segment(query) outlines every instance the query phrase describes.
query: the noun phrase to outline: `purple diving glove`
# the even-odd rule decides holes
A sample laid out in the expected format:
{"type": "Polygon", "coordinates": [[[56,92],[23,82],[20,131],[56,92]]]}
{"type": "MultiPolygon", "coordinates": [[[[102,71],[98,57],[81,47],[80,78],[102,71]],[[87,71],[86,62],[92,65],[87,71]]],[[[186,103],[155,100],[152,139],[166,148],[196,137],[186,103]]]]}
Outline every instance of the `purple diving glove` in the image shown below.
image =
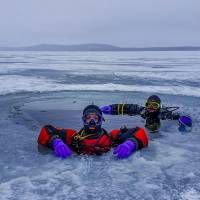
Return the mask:
{"type": "Polygon", "coordinates": [[[54,140],[52,145],[54,150],[55,156],[58,157],[65,158],[69,157],[72,153],[68,146],[65,144],[64,144],[62,140],[57,138],[57,139],[54,140]]]}
{"type": "Polygon", "coordinates": [[[190,132],[192,129],[192,120],[190,116],[180,116],[179,120],[178,118],[179,127],[180,128],[178,128],[180,132],[190,132]]]}
{"type": "Polygon", "coordinates": [[[101,111],[105,114],[111,114],[112,109],[111,106],[107,105],[106,106],[102,106],[100,107],[101,111]]]}
{"type": "Polygon", "coordinates": [[[129,157],[132,153],[133,152],[136,150],[136,144],[130,140],[128,140],[119,145],[114,149],[113,154],[117,156],[117,158],[120,158],[121,159],[129,157]]]}

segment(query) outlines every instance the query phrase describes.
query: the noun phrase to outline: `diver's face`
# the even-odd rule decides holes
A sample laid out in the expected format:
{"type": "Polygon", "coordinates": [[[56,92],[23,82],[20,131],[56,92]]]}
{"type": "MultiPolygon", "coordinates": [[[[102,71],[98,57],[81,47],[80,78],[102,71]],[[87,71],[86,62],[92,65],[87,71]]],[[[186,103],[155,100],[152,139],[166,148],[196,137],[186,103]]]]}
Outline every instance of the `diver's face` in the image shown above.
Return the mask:
{"type": "Polygon", "coordinates": [[[152,101],[150,102],[146,102],[145,107],[147,112],[152,113],[153,113],[157,112],[160,108],[160,104],[156,102],[152,101]]]}
{"type": "Polygon", "coordinates": [[[88,123],[92,120],[94,120],[97,124],[99,120],[99,116],[93,113],[89,114],[86,116],[86,123],[88,123]]]}
{"type": "Polygon", "coordinates": [[[85,122],[89,125],[89,129],[91,130],[95,130],[97,122],[98,123],[99,123],[99,119],[100,120],[98,115],[94,114],[96,113],[90,113],[92,114],[88,114],[85,118],[85,122]]]}
{"type": "Polygon", "coordinates": [[[157,109],[151,108],[146,108],[146,111],[150,113],[154,113],[157,112],[157,109]]]}

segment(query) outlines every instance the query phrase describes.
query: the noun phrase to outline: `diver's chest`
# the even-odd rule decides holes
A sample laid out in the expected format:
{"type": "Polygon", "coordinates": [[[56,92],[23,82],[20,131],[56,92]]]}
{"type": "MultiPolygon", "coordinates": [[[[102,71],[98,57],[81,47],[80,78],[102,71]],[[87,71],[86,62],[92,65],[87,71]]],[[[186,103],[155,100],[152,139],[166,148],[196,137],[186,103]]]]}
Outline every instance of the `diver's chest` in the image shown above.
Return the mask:
{"type": "Polygon", "coordinates": [[[103,136],[103,137],[96,139],[85,139],[82,141],[82,145],[83,149],[82,148],[82,153],[89,154],[97,154],[101,155],[101,154],[110,150],[111,144],[110,138],[106,136],[103,136]]]}
{"type": "Polygon", "coordinates": [[[94,139],[86,139],[82,140],[82,144],[85,146],[97,146],[101,147],[108,146],[112,143],[111,142],[108,136],[104,135],[102,137],[94,139]]]}

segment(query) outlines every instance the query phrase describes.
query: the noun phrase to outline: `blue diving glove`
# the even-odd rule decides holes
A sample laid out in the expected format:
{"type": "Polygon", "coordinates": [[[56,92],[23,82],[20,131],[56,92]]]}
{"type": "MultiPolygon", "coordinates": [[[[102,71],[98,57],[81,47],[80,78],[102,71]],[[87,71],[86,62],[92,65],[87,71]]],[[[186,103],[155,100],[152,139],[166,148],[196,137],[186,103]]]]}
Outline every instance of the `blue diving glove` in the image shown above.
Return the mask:
{"type": "Polygon", "coordinates": [[[117,158],[120,158],[121,159],[129,157],[136,149],[136,144],[130,140],[128,140],[119,145],[114,149],[113,154],[117,156],[117,158]]]}
{"type": "Polygon", "coordinates": [[[192,119],[188,116],[182,116],[178,119],[179,125],[178,131],[179,130],[181,132],[190,132],[192,129],[192,119]]]}
{"type": "Polygon", "coordinates": [[[105,114],[111,114],[112,109],[111,106],[107,105],[106,106],[102,106],[100,107],[101,111],[105,114]]]}
{"type": "Polygon", "coordinates": [[[55,156],[58,157],[65,158],[69,157],[72,153],[68,146],[64,143],[63,142],[61,139],[58,138],[54,140],[52,145],[54,150],[55,156]]]}

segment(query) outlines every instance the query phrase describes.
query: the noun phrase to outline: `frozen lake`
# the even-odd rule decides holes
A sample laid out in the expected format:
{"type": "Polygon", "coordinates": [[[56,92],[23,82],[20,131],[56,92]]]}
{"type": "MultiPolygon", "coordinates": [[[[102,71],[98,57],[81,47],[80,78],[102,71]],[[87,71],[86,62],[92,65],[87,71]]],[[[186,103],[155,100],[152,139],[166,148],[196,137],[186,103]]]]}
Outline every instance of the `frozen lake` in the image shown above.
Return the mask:
{"type": "MultiPolygon", "coordinates": [[[[1,127],[0,136],[0,200],[24,200],[29,199],[38,200],[91,199],[134,199],[139,200],[143,199],[184,200],[200,200],[200,134],[199,130],[200,120],[200,52],[0,52],[0,105],[1,109],[0,122],[1,127]],[[153,93],[160,96],[164,106],[180,106],[179,112],[192,115],[194,128],[191,133],[185,134],[178,133],[176,121],[163,121],[159,134],[153,135],[149,133],[150,141],[149,147],[137,152],[127,159],[123,160],[115,160],[110,151],[102,156],[80,156],[74,155],[68,159],[62,160],[54,157],[51,151],[44,154],[38,152],[36,140],[41,126],[48,123],[58,126],[79,129],[81,125],[81,111],[87,104],[94,103],[100,106],[115,103],[136,103],[144,106],[146,98],[153,93]]],[[[119,128],[125,124],[130,127],[135,125],[144,126],[144,121],[139,117],[117,116],[105,116],[106,120],[103,126],[109,130],[113,128],[119,128]]]]}

